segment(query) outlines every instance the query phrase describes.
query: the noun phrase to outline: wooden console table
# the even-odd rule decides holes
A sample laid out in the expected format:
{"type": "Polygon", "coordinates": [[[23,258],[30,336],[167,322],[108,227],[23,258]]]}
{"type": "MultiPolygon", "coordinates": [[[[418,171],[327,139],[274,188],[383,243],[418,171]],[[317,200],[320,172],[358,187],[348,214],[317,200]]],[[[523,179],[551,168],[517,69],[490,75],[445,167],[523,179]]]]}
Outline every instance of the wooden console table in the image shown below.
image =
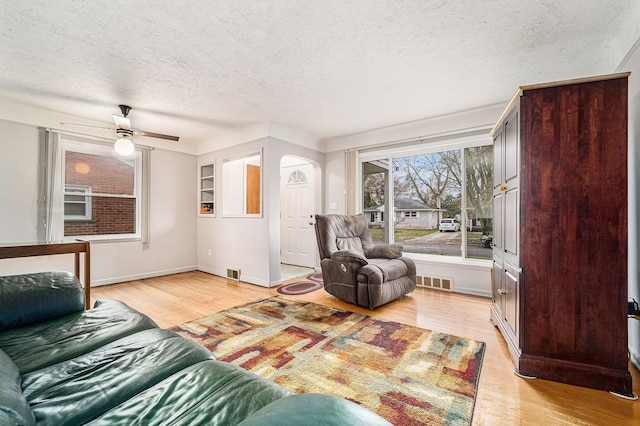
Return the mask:
{"type": "Polygon", "coordinates": [[[74,241],[76,242],[53,243],[34,243],[6,245],[0,245],[0,259],[5,259],[30,257],[65,254],[75,254],[74,265],[74,271],[77,278],[80,279],[80,254],[84,252],[84,285],[86,309],[90,309],[90,243],[87,241],[74,241]]]}

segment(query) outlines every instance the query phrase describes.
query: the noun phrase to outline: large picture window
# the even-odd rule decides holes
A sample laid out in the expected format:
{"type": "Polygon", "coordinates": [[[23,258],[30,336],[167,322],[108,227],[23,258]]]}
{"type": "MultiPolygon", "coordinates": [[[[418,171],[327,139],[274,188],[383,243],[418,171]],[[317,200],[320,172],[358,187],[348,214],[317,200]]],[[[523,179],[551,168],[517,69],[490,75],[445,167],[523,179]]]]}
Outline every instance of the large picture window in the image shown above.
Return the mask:
{"type": "Polygon", "coordinates": [[[435,149],[428,146],[399,150],[389,149],[378,154],[370,152],[361,156],[362,186],[362,208],[368,220],[372,237],[375,242],[391,242],[402,245],[404,252],[483,259],[491,259],[492,217],[491,204],[493,167],[490,141],[466,142],[443,144],[444,149],[435,149]]]}

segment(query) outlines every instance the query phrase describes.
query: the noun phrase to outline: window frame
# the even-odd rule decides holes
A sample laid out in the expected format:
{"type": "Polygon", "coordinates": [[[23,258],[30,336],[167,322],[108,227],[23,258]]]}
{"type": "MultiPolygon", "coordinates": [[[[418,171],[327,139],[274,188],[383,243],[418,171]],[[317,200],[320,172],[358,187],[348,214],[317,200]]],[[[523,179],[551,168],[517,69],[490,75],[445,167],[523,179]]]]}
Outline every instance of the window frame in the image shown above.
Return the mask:
{"type": "Polygon", "coordinates": [[[69,222],[88,221],[92,220],[92,197],[86,195],[91,193],[91,185],[64,184],[63,201],[63,211],[66,212],[66,207],[67,203],[76,204],[84,204],[84,215],[70,215],[64,214],[64,221],[69,222]],[[72,196],[78,196],[79,193],[85,200],[82,202],[69,201],[65,198],[67,195],[72,196]],[[73,190],[82,190],[82,192],[78,191],[73,190]]]}
{"type": "Polygon", "coordinates": [[[59,144],[59,166],[54,168],[55,180],[58,184],[55,189],[59,192],[60,196],[54,197],[54,209],[62,212],[60,220],[54,220],[53,224],[57,228],[57,235],[61,236],[63,241],[70,241],[81,239],[95,242],[144,241],[145,225],[143,221],[147,222],[146,216],[143,212],[145,204],[143,190],[147,188],[143,183],[143,149],[136,146],[134,153],[127,157],[123,157],[116,153],[112,144],[108,144],[72,137],[62,133],[59,144]],[[132,161],[134,169],[134,181],[133,194],[109,194],[89,192],[85,196],[90,200],[94,197],[102,197],[135,199],[135,210],[134,214],[135,232],[131,233],[64,236],[64,223],[72,221],[67,219],[64,215],[65,175],[66,165],[66,155],[69,151],[92,155],[113,157],[122,160],[132,161]]]}
{"type": "MultiPolygon", "coordinates": [[[[463,136],[425,141],[417,140],[412,143],[391,143],[369,149],[363,149],[358,151],[357,165],[358,171],[356,175],[356,211],[363,211],[363,177],[364,163],[382,161],[392,164],[394,159],[416,155],[431,154],[446,151],[459,150],[461,155],[460,162],[461,171],[466,169],[466,149],[476,147],[493,145],[493,138],[488,134],[463,136]]],[[[463,263],[491,262],[491,259],[480,259],[467,256],[467,227],[461,225],[462,237],[461,252],[460,256],[445,256],[436,254],[405,252],[404,254],[415,259],[432,260],[457,259],[463,263]]],[[[467,206],[466,185],[466,173],[460,173],[464,179],[461,190],[461,211],[466,219],[467,206]]],[[[385,243],[395,243],[394,223],[383,222],[386,228],[385,243]]],[[[389,182],[386,183],[387,195],[393,198],[393,169],[389,167],[389,182]]],[[[391,203],[385,203],[385,210],[392,209],[391,203]]]]}

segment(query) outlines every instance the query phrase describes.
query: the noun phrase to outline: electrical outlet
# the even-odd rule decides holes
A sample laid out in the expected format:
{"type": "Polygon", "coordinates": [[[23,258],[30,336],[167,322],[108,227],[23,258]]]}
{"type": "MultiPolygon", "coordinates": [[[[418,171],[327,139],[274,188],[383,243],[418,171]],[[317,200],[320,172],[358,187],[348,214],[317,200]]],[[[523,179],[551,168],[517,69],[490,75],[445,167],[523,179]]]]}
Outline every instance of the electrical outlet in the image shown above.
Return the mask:
{"type": "Polygon", "coordinates": [[[207,252],[208,256],[212,256],[212,250],[210,249],[209,248],[207,252]]]}

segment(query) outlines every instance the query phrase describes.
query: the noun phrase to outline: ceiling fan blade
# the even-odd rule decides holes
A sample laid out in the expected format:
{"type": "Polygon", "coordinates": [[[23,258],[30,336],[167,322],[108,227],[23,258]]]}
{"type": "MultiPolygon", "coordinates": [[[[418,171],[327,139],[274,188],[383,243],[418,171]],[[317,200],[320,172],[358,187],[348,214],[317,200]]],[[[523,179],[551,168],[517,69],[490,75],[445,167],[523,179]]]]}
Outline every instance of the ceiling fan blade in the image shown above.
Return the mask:
{"type": "Polygon", "coordinates": [[[116,130],[116,129],[112,127],[108,127],[93,125],[82,124],[74,123],[60,122],[61,125],[69,126],[82,127],[93,128],[109,130],[116,130]]]}
{"type": "Polygon", "coordinates": [[[175,141],[179,141],[179,137],[178,136],[174,136],[156,133],[150,132],[139,131],[135,130],[134,133],[136,135],[155,138],[168,140],[175,141]]]}
{"type": "Polygon", "coordinates": [[[114,121],[116,124],[117,128],[131,130],[130,121],[128,118],[120,116],[114,115],[113,116],[114,121]]]}

